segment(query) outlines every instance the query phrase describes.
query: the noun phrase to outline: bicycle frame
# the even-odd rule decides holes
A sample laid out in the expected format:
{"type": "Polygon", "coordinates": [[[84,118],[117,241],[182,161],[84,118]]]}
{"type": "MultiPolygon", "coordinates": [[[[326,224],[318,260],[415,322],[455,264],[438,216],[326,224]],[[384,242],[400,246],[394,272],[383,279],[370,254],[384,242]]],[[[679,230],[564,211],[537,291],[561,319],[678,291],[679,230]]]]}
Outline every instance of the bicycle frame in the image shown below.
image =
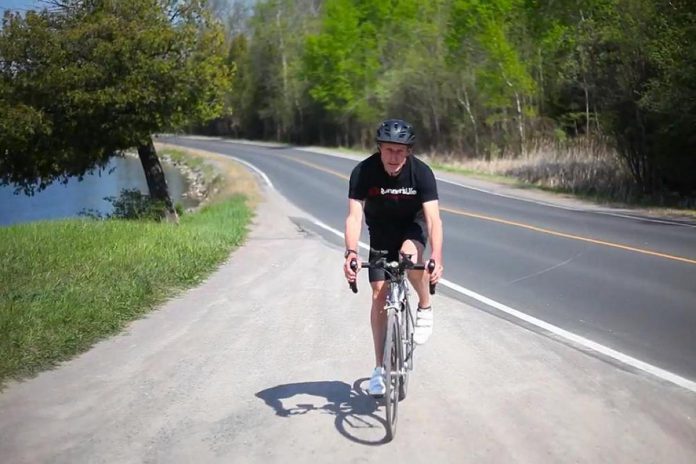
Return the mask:
{"type": "MultiPolygon", "coordinates": [[[[403,358],[402,360],[405,367],[399,374],[403,377],[405,374],[405,369],[412,370],[413,366],[411,360],[414,347],[410,328],[415,327],[415,322],[409,301],[410,291],[410,287],[404,271],[393,274],[388,271],[389,275],[389,288],[385,305],[386,318],[389,319],[390,314],[395,313],[400,330],[403,347],[401,354],[403,358]]],[[[393,266],[399,263],[393,262],[386,264],[393,266]]]]}

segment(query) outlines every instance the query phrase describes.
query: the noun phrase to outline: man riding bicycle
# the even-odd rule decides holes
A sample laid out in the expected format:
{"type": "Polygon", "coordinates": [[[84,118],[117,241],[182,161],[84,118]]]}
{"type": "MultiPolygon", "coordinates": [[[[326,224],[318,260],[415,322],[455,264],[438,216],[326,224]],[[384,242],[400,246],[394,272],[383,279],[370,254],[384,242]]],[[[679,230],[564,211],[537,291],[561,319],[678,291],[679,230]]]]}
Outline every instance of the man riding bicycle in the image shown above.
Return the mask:
{"type": "MultiPolygon", "coordinates": [[[[351,173],[349,184],[349,206],[346,220],[344,273],[348,282],[355,282],[358,273],[350,268],[350,261],[356,259],[360,270],[360,259],[357,252],[364,213],[369,232],[371,250],[388,250],[387,260],[399,260],[400,252],[409,255],[414,263],[422,263],[426,240],[430,238],[431,258],[435,263],[435,269],[429,274],[423,271],[408,270],[408,277],[419,298],[413,341],[418,344],[426,343],[432,332],[433,316],[429,292],[429,283],[437,283],[443,273],[442,258],[443,230],[439,212],[438,195],[435,177],[429,166],[411,154],[415,136],[412,126],[403,120],[391,119],[381,123],[377,131],[376,141],[379,151],[358,164],[351,173]]],[[[371,323],[375,353],[376,365],[369,383],[368,392],[372,395],[379,396],[384,394],[385,389],[382,359],[386,322],[384,309],[388,288],[385,284],[385,272],[370,268],[369,277],[372,289],[371,323]]],[[[371,251],[369,261],[376,259],[371,251]]]]}

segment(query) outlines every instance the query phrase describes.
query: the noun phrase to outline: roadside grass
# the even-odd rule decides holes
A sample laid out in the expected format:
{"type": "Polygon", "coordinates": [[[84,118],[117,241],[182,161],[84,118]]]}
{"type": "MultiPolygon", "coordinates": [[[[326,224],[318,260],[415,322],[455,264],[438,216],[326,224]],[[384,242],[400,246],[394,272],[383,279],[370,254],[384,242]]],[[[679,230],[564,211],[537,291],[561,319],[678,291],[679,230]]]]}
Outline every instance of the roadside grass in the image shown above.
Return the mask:
{"type": "Polygon", "coordinates": [[[432,169],[440,171],[463,175],[469,177],[492,181],[523,188],[531,188],[534,186],[531,186],[518,179],[488,172],[487,170],[479,170],[472,168],[463,167],[457,164],[448,163],[437,158],[432,159],[428,159],[428,163],[432,169]]]}
{"type": "Polygon", "coordinates": [[[201,282],[244,241],[252,214],[247,197],[236,194],[234,186],[227,186],[224,195],[194,213],[182,215],[179,226],[162,222],[79,219],[37,222],[0,228],[0,328],[0,388],[11,379],[21,379],[53,366],[87,349],[103,337],[117,333],[129,322],[143,315],[174,295],[201,282]]]}
{"type": "Polygon", "coordinates": [[[680,198],[676,195],[662,194],[649,196],[641,194],[626,167],[614,152],[596,143],[589,142],[570,145],[561,148],[542,144],[537,146],[524,156],[494,158],[489,160],[473,158],[467,159],[461,157],[431,153],[428,157],[430,164],[436,169],[513,186],[519,188],[532,188],[556,194],[568,194],[594,203],[629,208],[638,207],[648,209],[655,213],[673,214],[696,217],[696,198],[680,198]]]}
{"type": "Polygon", "coordinates": [[[601,204],[621,208],[643,208],[646,212],[661,215],[685,216],[691,218],[696,218],[695,199],[677,200],[661,196],[642,196],[626,185],[626,181],[610,179],[618,173],[607,168],[601,176],[606,180],[596,182],[589,173],[596,172],[595,168],[585,166],[584,168],[572,163],[548,163],[544,161],[526,159],[485,161],[477,160],[470,162],[460,162],[444,161],[437,157],[429,160],[429,165],[434,169],[507,185],[522,189],[534,189],[555,194],[568,195],[597,204],[601,204]],[[573,177],[572,167],[581,172],[573,177]]]}
{"type": "Polygon", "coordinates": [[[575,194],[601,195],[606,197],[625,200],[635,196],[635,187],[630,174],[615,151],[610,148],[606,142],[594,139],[578,139],[571,142],[560,143],[547,140],[536,140],[528,148],[526,153],[520,156],[507,156],[484,158],[463,158],[451,154],[443,156],[436,154],[431,157],[441,164],[445,164],[456,170],[463,169],[469,173],[497,176],[496,180],[510,179],[512,183],[520,183],[542,188],[547,190],[575,194]]]}

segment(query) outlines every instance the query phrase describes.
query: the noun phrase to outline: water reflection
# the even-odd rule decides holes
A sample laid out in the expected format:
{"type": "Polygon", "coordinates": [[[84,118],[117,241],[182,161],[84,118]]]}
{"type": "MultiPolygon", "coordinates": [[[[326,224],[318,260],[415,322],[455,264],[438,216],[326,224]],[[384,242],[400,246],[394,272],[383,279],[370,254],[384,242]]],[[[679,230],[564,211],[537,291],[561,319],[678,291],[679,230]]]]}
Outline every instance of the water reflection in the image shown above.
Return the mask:
{"type": "MultiPolygon", "coordinates": [[[[13,186],[0,186],[0,226],[46,219],[54,219],[78,216],[79,212],[85,209],[93,209],[102,213],[111,213],[111,204],[102,198],[118,195],[123,188],[130,189],[136,188],[145,193],[147,192],[147,185],[142,166],[138,158],[132,157],[112,158],[105,170],[88,175],[80,182],[73,178],[65,185],[59,183],[54,184],[30,197],[23,194],[15,195],[13,186]]],[[[191,206],[192,202],[182,197],[188,187],[187,181],[175,167],[163,165],[165,174],[173,201],[179,201],[186,206],[191,206]]]]}

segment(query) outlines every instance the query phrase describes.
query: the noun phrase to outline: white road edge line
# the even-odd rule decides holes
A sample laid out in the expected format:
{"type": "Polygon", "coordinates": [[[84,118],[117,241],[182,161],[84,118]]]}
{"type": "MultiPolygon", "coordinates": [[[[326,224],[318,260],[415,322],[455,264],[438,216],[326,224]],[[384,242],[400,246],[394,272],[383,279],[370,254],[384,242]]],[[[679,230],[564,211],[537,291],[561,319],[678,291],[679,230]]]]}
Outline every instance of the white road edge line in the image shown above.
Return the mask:
{"type": "MultiPolygon", "coordinates": [[[[441,279],[439,283],[452,290],[476,300],[507,314],[590,350],[594,351],[629,366],[696,393],[696,382],[690,380],[668,371],[635,358],[591,340],[519,311],[445,279],[441,279]]],[[[229,157],[245,165],[261,176],[269,187],[274,190],[276,189],[266,174],[254,165],[238,158],[231,156],[229,157]]],[[[304,211],[307,216],[314,224],[343,239],[344,234],[326,224],[304,211]]],[[[369,251],[369,245],[359,241],[359,247],[369,251]]]]}
{"type": "Polygon", "coordinates": [[[265,173],[258,168],[252,164],[246,161],[230,155],[224,155],[227,157],[246,166],[251,169],[258,174],[271,189],[276,190],[270,179],[265,173]]]}
{"type": "MultiPolygon", "coordinates": [[[[439,284],[478,301],[525,322],[533,325],[569,341],[618,361],[624,364],[642,371],[696,393],[696,382],[692,381],[673,373],[635,358],[591,340],[519,311],[445,279],[441,279],[439,284]]],[[[318,226],[342,238],[344,234],[339,231],[312,217],[313,222],[318,226]]],[[[361,248],[369,251],[369,246],[362,242],[358,242],[361,248]]]]}

